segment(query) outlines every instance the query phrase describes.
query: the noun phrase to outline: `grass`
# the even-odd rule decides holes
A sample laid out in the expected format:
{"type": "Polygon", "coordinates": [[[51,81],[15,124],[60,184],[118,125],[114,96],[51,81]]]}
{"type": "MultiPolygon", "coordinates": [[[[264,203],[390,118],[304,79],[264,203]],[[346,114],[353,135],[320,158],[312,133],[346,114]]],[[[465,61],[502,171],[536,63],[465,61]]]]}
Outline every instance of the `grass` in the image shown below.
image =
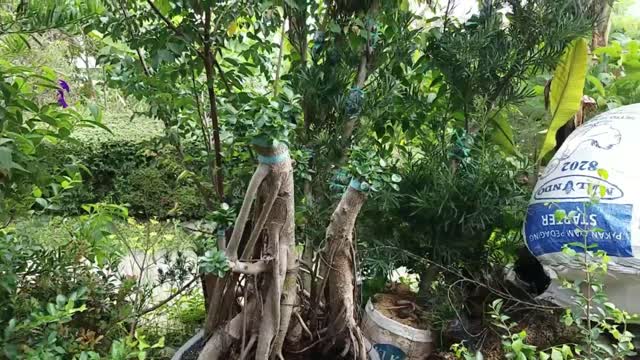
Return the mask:
{"type": "MultiPolygon", "coordinates": [[[[127,221],[115,221],[112,226],[106,228],[110,233],[105,238],[114,251],[125,255],[130,249],[143,251],[147,250],[184,251],[193,248],[193,237],[180,228],[177,222],[165,221],[161,222],[153,220],[141,222],[131,218],[127,221]]],[[[72,237],[83,232],[76,231],[82,226],[87,224],[87,220],[80,216],[72,217],[46,216],[32,216],[17,220],[15,226],[16,232],[24,236],[31,238],[41,245],[54,248],[59,247],[69,242],[72,237]]]]}
{"type": "Polygon", "coordinates": [[[149,118],[138,114],[132,110],[128,110],[131,105],[124,100],[117,94],[114,95],[120,99],[110,101],[108,106],[103,111],[103,116],[102,123],[112,131],[110,132],[98,127],[88,127],[78,128],[74,130],[72,137],[86,145],[93,146],[109,142],[116,143],[120,142],[125,143],[138,143],[161,137],[164,133],[164,126],[160,120],[149,118]],[[109,109],[119,107],[121,109],[109,109]]]}

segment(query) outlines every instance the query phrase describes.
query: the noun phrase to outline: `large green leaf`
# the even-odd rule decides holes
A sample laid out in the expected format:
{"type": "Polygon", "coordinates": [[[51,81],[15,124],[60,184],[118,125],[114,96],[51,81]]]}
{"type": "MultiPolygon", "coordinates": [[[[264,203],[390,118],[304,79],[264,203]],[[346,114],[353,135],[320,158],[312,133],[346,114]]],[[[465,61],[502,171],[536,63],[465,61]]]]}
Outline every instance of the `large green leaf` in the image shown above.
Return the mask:
{"type": "Polygon", "coordinates": [[[493,126],[492,140],[507,154],[512,155],[518,155],[519,153],[515,144],[513,130],[509,122],[509,118],[513,113],[514,109],[504,109],[492,117],[491,122],[493,126]]]}
{"type": "Polygon", "coordinates": [[[556,132],[571,119],[576,113],[580,107],[587,70],[587,60],[588,56],[587,47],[587,42],[582,38],[576,40],[567,48],[554,72],[550,92],[550,105],[551,121],[542,147],[539,155],[539,159],[543,159],[556,145],[556,132]]]}

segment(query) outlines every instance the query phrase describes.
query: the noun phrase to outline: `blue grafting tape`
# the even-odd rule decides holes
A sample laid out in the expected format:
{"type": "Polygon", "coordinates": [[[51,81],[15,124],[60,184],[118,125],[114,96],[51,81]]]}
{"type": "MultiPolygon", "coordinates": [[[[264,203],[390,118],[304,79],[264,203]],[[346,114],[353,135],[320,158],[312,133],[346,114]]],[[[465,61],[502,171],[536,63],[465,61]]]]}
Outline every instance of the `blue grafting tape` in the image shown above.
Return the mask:
{"type": "Polygon", "coordinates": [[[272,156],[268,156],[258,155],[258,159],[259,163],[270,165],[280,163],[288,159],[289,159],[289,151],[287,150],[282,153],[277,155],[272,156]]]}
{"type": "Polygon", "coordinates": [[[354,178],[352,178],[350,182],[349,186],[356,190],[361,191],[361,182],[354,178]]]}
{"type": "Polygon", "coordinates": [[[360,95],[364,96],[364,90],[361,88],[357,86],[353,86],[350,90],[351,92],[358,93],[360,95]]]}

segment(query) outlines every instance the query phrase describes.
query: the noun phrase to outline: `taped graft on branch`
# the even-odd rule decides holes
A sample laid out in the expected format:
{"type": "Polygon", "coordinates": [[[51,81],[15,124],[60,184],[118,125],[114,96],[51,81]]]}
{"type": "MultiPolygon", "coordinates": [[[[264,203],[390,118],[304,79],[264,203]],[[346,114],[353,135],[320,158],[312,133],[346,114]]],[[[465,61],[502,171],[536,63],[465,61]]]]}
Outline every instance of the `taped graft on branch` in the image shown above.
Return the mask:
{"type": "Polygon", "coordinates": [[[331,333],[332,345],[342,347],[342,354],[351,352],[355,359],[367,360],[367,351],[363,334],[358,325],[356,313],[357,306],[355,302],[355,272],[355,246],[353,242],[353,236],[356,219],[366,199],[366,195],[362,190],[358,181],[352,180],[332,215],[331,220],[326,232],[326,246],[322,255],[328,266],[325,275],[325,280],[320,288],[318,296],[326,293],[330,316],[329,330],[331,333]],[[325,283],[328,288],[324,291],[325,283]]]}

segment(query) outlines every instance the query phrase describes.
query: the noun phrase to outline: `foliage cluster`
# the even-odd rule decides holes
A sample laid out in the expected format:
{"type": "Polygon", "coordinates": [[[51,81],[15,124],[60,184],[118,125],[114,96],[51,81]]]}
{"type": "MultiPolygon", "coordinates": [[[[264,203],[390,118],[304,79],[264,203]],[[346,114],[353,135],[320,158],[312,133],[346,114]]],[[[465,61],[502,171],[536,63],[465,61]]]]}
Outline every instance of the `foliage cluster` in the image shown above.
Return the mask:
{"type": "Polygon", "coordinates": [[[1,233],[2,255],[0,266],[2,277],[0,285],[0,305],[3,310],[0,325],[4,334],[1,340],[3,356],[12,359],[30,358],[45,359],[101,359],[104,354],[109,359],[123,359],[155,352],[163,346],[163,339],[157,336],[152,343],[143,333],[147,330],[135,326],[145,307],[149,307],[153,290],[162,283],[178,287],[185,282],[195,265],[184,261],[179,256],[167,263],[170,271],[165,271],[166,276],[157,278],[161,283],[145,283],[137,276],[121,275],[122,260],[125,254],[151,254],[160,248],[167,249],[166,241],[176,235],[164,233],[166,226],[156,223],[141,225],[129,220],[138,230],[137,234],[129,232],[123,233],[116,221],[127,216],[126,209],[111,206],[95,205],[86,207],[87,213],[74,222],[64,220],[57,225],[65,230],[48,234],[46,241],[33,235],[46,236],[14,227],[5,228],[1,233]]]}
{"type": "MultiPolygon", "coordinates": [[[[359,247],[365,251],[363,274],[384,277],[392,266],[404,265],[423,274],[423,289],[450,279],[402,254],[409,253],[471,272],[487,268],[501,251],[508,261],[524,214],[530,165],[517,146],[511,119],[557,62],[570,42],[587,34],[595,19],[582,1],[531,0],[483,0],[478,14],[462,24],[446,14],[440,19],[417,19],[402,2],[389,1],[358,3],[313,1],[259,2],[157,1],[81,2],[57,12],[54,0],[43,1],[31,7],[1,8],[3,48],[16,54],[30,53],[28,34],[64,27],[78,43],[62,57],[81,56],[87,71],[57,71],[15,56],[8,62],[0,62],[1,117],[0,146],[0,209],[18,208],[81,215],[78,220],[58,219],[62,231],[54,245],[28,231],[9,226],[3,230],[0,307],[8,309],[0,321],[5,335],[1,344],[10,358],[85,358],[146,356],[162,345],[159,334],[145,334],[140,328],[155,289],[140,280],[117,275],[123,254],[168,249],[172,224],[136,223],[124,207],[93,203],[104,202],[126,204],[134,216],[148,218],[211,219],[217,227],[210,234],[192,239],[201,272],[221,276],[230,269],[227,260],[215,245],[231,226],[255,161],[251,140],[287,143],[296,163],[297,223],[310,255],[323,245],[325,222],[336,200],[335,187],[353,179],[371,197],[359,221],[359,247]],[[62,109],[54,101],[63,91],[62,77],[71,81],[70,108],[62,109]],[[74,130],[79,126],[106,127],[111,127],[112,134],[74,130]],[[120,230],[123,221],[138,231],[131,235],[120,230]],[[88,69],[89,57],[95,57],[100,69],[88,69]],[[389,257],[389,247],[401,248],[397,258],[389,257]],[[441,23],[431,28],[417,28],[437,20],[441,23]]],[[[586,92],[599,95],[598,102],[611,105],[637,100],[638,42],[624,39],[596,52],[599,64],[593,68],[586,92]]],[[[181,251],[165,257],[173,266],[159,275],[159,282],[179,287],[196,277],[194,261],[181,251]]],[[[500,303],[494,303],[494,321],[506,331],[505,344],[518,360],[537,355],[500,313],[500,303]]],[[[202,297],[182,298],[169,316],[194,324],[205,316],[202,297]]],[[[48,32],[48,40],[65,43],[62,32],[48,32]]],[[[140,270],[148,269],[143,259],[140,270]]]]}
{"type": "Polygon", "coordinates": [[[120,204],[127,204],[134,216],[145,218],[167,218],[198,219],[204,217],[206,208],[200,192],[184,173],[184,168],[176,159],[175,151],[171,148],[158,143],[156,140],[138,142],[110,141],[98,143],[94,146],[80,145],[73,145],[51,149],[49,162],[54,168],[66,163],[66,167],[75,167],[82,175],[83,182],[63,195],[59,205],[62,212],[73,215],[82,212],[81,205],[88,203],[107,201],[120,204]]]}

